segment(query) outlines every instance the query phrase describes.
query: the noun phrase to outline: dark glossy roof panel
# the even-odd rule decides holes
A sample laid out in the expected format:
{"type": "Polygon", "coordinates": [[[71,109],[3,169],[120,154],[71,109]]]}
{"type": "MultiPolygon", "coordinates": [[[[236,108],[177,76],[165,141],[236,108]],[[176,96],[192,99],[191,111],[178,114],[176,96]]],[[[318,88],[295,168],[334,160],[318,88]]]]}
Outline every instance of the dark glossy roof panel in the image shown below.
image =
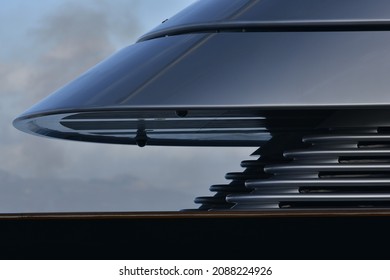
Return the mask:
{"type": "MultiPolygon", "coordinates": [[[[142,40],[116,53],[52,94],[17,118],[14,123],[16,127],[24,131],[40,135],[85,141],[131,144],[142,143],[141,139],[147,139],[149,144],[178,145],[258,145],[269,138],[273,130],[283,129],[268,118],[270,110],[283,111],[309,109],[312,115],[317,107],[329,110],[390,106],[390,78],[390,25],[387,21],[390,1],[362,1],[306,0],[288,1],[276,0],[250,1],[206,0],[198,2],[161,26],[173,31],[167,37],[157,29],[142,40]],[[244,25],[259,20],[250,30],[229,28],[239,22],[244,25]],[[186,29],[195,24],[207,24],[210,29],[186,29]],[[212,22],[226,24],[224,30],[214,30],[212,22]],[[329,27],[334,20],[339,20],[343,26],[335,25],[329,27]],[[365,21],[372,20],[376,24],[365,26],[365,21]],[[178,26],[183,26],[178,33],[171,30],[178,26]],[[355,25],[349,25],[351,20],[356,20],[355,25]],[[267,20],[274,23],[264,25],[267,20]]],[[[304,129],[316,127],[319,122],[327,121],[326,117],[315,123],[304,123],[304,129]]],[[[300,119],[308,118],[306,113],[299,113],[300,119]]],[[[290,119],[282,114],[285,121],[290,119]]]]}
{"type": "Polygon", "coordinates": [[[29,110],[23,115],[51,112],[55,110],[68,110],[110,108],[134,108],[241,107],[267,108],[271,107],[334,106],[379,105],[390,104],[389,90],[390,86],[390,32],[285,32],[200,34],[182,35],[160,38],[135,44],[120,51],[48,97],[29,110]]]}

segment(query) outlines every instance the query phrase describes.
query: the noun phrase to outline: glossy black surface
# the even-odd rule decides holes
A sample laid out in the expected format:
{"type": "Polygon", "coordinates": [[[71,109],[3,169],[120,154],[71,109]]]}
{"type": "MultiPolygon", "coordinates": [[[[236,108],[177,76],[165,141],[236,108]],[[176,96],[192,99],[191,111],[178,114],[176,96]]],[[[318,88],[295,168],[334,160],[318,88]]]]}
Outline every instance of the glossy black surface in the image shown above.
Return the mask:
{"type": "MultiPolygon", "coordinates": [[[[315,108],[326,108],[332,110],[382,106],[390,106],[390,80],[387,75],[390,71],[390,30],[388,11],[390,5],[388,1],[311,1],[307,0],[291,1],[279,0],[251,1],[203,0],[196,3],[162,24],[137,43],[118,52],[54,93],[18,117],[14,123],[17,128],[27,132],[45,136],[85,141],[130,144],[144,144],[146,138],[148,144],[159,145],[190,145],[257,146],[270,138],[271,129],[265,111],[276,108],[283,118],[285,110],[315,108]],[[257,26],[267,22],[283,26],[277,30],[257,28],[246,31],[242,24],[257,26]],[[195,29],[199,24],[208,26],[207,31],[195,29]],[[182,30],[176,35],[168,31],[176,28],[182,30]],[[298,30],[287,28],[298,24],[298,30]],[[219,31],[218,24],[226,26],[219,31]]],[[[325,111],[323,122],[329,117],[325,111]]],[[[286,126],[294,125],[293,121],[286,126]]]]}
{"type": "MultiPolygon", "coordinates": [[[[98,142],[115,142],[119,138],[117,133],[125,133],[133,140],[138,129],[176,129],[173,136],[153,137],[162,140],[161,144],[169,144],[166,139],[176,140],[170,145],[220,145],[208,140],[225,140],[229,143],[219,141],[221,145],[243,145],[258,146],[259,142],[254,141],[267,139],[259,135],[262,125],[251,125],[252,131],[236,131],[247,126],[228,122],[222,128],[218,124],[226,115],[248,123],[247,111],[251,118],[260,120],[263,116],[258,111],[262,109],[318,107],[328,106],[332,108],[390,104],[390,97],[387,93],[390,83],[386,73],[390,72],[390,33],[383,31],[379,32],[338,32],[238,33],[183,35],[155,39],[139,43],[125,49],[103,62],[33,107],[15,121],[15,126],[22,130],[50,136],[60,133],[79,133],[75,126],[66,125],[62,118],[74,113],[106,111],[107,117],[91,120],[108,131],[94,135],[98,142]],[[191,115],[181,116],[173,111],[206,108],[207,114],[197,114],[203,121],[186,126],[185,122],[191,121],[191,115]],[[127,112],[135,125],[127,125],[122,117],[122,127],[108,122],[104,127],[102,120],[114,120],[116,111],[127,112]],[[215,130],[209,131],[207,127],[230,129],[230,131],[215,130]],[[159,120],[151,127],[143,124],[154,120],[159,120]],[[184,142],[179,140],[193,140],[197,143],[184,142]],[[164,110],[162,117],[157,109],[164,110]],[[133,132],[124,131],[125,126],[133,132]],[[234,113],[225,113],[232,108],[234,113]],[[177,128],[178,121],[184,124],[177,128]]],[[[118,143],[135,143],[131,140],[118,143]]],[[[157,140],[149,143],[159,144],[157,140]]]]}
{"type": "Polygon", "coordinates": [[[25,113],[25,115],[61,110],[96,109],[178,108],[198,107],[249,108],[316,106],[329,105],[333,106],[354,105],[390,104],[390,97],[387,90],[390,86],[390,81],[387,74],[390,70],[390,32],[350,32],[252,33],[230,33],[207,35],[181,35],[142,42],[126,48],[98,65],[44,100],[25,113]]]}

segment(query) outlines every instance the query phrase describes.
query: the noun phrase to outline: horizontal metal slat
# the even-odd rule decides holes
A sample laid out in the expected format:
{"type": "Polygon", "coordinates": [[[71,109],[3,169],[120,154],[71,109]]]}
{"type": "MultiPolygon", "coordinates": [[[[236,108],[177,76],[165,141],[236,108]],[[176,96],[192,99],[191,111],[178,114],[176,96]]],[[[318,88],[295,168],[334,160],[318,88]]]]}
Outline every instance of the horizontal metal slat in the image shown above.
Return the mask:
{"type": "Polygon", "coordinates": [[[328,157],[349,156],[377,156],[390,155],[390,149],[367,149],[359,148],[361,149],[355,148],[338,149],[305,149],[293,150],[285,152],[283,156],[290,158],[294,158],[317,157],[328,157]]]}
{"type": "Polygon", "coordinates": [[[306,172],[310,172],[331,171],[390,171],[390,164],[339,164],[335,163],[331,164],[306,164],[290,163],[292,164],[268,165],[264,167],[264,171],[268,173],[285,173],[306,172]]]}
{"type": "Polygon", "coordinates": [[[249,188],[258,188],[274,186],[303,186],[301,187],[308,186],[335,186],[339,185],[351,187],[362,186],[389,186],[390,189],[390,175],[388,179],[277,179],[255,180],[250,180],[246,181],[245,185],[249,188]]]}
{"type": "Polygon", "coordinates": [[[287,194],[286,195],[282,194],[282,195],[277,194],[271,195],[260,195],[251,194],[247,195],[230,195],[226,197],[228,202],[245,204],[275,202],[292,201],[290,202],[299,201],[335,201],[339,202],[346,201],[390,201],[390,194],[295,194],[291,195],[287,194]]]}

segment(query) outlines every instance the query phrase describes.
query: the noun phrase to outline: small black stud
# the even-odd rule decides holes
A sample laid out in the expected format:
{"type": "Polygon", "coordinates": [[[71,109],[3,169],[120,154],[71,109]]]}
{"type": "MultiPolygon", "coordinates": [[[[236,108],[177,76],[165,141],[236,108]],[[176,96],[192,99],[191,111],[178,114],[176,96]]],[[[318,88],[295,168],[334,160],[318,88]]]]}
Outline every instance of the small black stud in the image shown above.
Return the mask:
{"type": "Polygon", "coordinates": [[[148,138],[145,130],[141,129],[138,129],[137,134],[135,138],[136,143],[139,147],[143,147],[146,146],[148,138]]]}
{"type": "Polygon", "coordinates": [[[176,115],[179,117],[186,117],[188,113],[188,111],[186,110],[176,110],[176,115]]]}

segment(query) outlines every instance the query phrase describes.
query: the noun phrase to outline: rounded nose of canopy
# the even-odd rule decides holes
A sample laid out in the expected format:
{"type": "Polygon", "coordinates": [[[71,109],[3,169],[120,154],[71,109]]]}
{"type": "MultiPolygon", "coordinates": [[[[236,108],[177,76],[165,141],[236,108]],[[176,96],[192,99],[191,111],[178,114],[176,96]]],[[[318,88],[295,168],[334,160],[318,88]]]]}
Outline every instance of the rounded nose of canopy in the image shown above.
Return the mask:
{"type": "Polygon", "coordinates": [[[268,140],[273,131],[316,126],[332,110],[365,106],[377,106],[390,105],[389,87],[390,57],[390,1],[338,0],[319,1],[307,0],[290,1],[286,0],[215,0],[197,2],[142,37],[134,44],[119,51],[20,115],[14,122],[15,127],[23,131],[39,135],[58,138],[106,143],[168,145],[222,145],[259,146],[261,142],[268,140]],[[315,108],[328,108],[320,112],[315,108]]]}

